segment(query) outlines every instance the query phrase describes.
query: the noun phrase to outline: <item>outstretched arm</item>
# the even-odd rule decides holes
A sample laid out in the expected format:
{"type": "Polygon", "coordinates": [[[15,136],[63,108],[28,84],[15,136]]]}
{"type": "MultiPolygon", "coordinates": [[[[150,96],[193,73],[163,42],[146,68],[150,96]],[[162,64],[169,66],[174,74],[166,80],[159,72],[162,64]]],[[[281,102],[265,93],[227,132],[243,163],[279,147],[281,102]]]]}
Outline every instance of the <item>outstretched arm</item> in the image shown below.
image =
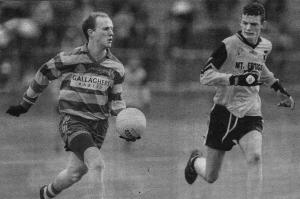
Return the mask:
{"type": "Polygon", "coordinates": [[[10,114],[10,115],[18,117],[20,115],[27,112],[31,106],[35,103],[39,96],[45,89],[48,85],[49,85],[50,81],[57,79],[61,74],[61,73],[58,67],[62,65],[61,58],[60,60],[60,55],[57,55],[57,56],[53,58],[49,61],[43,65],[41,67],[37,72],[34,78],[32,79],[30,84],[23,96],[23,98],[19,104],[14,106],[10,106],[6,113],[10,114]]]}
{"type": "Polygon", "coordinates": [[[226,48],[224,43],[222,42],[220,46],[214,51],[207,61],[204,67],[201,71],[200,76],[200,83],[206,85],[229,85],[229,78],[231,74],[222,73],[218,71],[221,68],[227,57],[227,53],[226,48]]]}

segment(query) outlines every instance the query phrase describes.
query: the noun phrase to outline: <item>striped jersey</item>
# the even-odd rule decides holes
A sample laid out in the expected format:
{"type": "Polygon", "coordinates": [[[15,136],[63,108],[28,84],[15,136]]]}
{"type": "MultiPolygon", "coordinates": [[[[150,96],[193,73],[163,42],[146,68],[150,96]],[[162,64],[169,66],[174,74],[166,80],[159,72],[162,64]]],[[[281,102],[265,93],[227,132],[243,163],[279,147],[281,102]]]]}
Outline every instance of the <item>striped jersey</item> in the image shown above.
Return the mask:
{"type": "Polygon", "coordinates": [[[61,84],[59,94],[59,112],[74,115],[93,120],[106,119],[112,114],[116,113],[127,106],[121,97],[122,89],[122,84],[124,80],[124,65],[107,49],[106,57],[100,61],[96,61],[90,54],[87,48],[87,45],[83,45],[68,53],[62,52],[57,55],[41,66],[24,95],[23,100],[32,104],[38,97],[51,81],[56,79],[61,78],[61,84]]]}
{"type": "Polygon", "coordinates": [[[261,116],[261,100],[259,96],[259,86],[254,86],[250,87],[244,86],[231,86],[229,82],[229,77],[232,75],[237,75],[252,71],[259,72],[260,80],[264,85],[270,86],[277,81],[272,72],[266,67],[265,62],[267,57],[271,51],[272,45],[270,41],[260,36],[256,45],[251,44],[242,36],[241,31],[223,40],[219,48],[213,52],[211,56],[208,60],[204,68],[201,72],[200,79],[200,84],[215,86],[216,88],[216,93],[214,97],[214,103],[226,106],[229,111],[234,115],[238,117],[251,116],[261,116]]]}

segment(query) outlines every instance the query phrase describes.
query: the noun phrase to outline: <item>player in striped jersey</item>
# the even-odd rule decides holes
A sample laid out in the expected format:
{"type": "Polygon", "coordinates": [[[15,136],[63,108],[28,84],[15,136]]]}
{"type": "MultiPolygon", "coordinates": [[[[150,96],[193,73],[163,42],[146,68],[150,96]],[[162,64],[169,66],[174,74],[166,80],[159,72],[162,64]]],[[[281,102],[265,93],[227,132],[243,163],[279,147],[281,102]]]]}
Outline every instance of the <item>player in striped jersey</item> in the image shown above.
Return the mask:
{"type": "Polygon", "coordinates": [[[27,112],[50,82],[60,77],[62,79],[59,96],[59,110],[61,117],[59,128],[62,137],[67,151],[71,151],[70,158],[66,168],[58,174],[52,183],[44,186],[40,189],[40,198],[45,199],[52,198],[78,181],[89,171],[89,177],[90,183],[88,193],[92,198],[102,198],[104,190],[103,177],[104,162],[100,150],[106,134],[108,126],[108,117],[115,115],[127,106],[121,97],[122,89],[122,84],[124,80],[124,68],[121,62],[110,52],[113,36],[113,24],[111,19],[106,13],[100,12],[94,12],[89,15],[82,24],[82,30],[88,42],[84,45],[76,48],[70,53],[62,52],[57,55],[41,66],[24,95],[22,102],[16,106],[11,106],[7,111],[10,115],[17,116],[27,112]]]}
{"type": "Polygon", "coordinates": [[[208,85],[216,87],[216,93],[214,97],[214,105],[211,111],[208,133],[206,139],[207,152],[205,158],[199,150],[194,150],[190,156],[185,169],[185,176],[186,180],[189,184],[193,184],[199,174],[207,182],[212,183],[217,180],[226,151],[230,151],[235,144],[239,145],[246,159],[248,171],[247,176],[247,199],[256,199],[260,198],[262,185],[262,138],[263,122],[261,110],[261,101],[259,95],[259,86],[262,84],[270,87],[280,94],[283,99],[278,105],[294,109],[294,100],[286,90],[282,86],[265,64],[266,58],[270,52],[272,47],[271,42],[260,36],[263,26],[265,18],[265,11],[263,5],[256,3],[250,3],[243,8],[241,19],[241,31],[223,40],[220,46],[211,56],[208,60],[204,68],[201,72],[200,79],[201,84],[208,85]]]}

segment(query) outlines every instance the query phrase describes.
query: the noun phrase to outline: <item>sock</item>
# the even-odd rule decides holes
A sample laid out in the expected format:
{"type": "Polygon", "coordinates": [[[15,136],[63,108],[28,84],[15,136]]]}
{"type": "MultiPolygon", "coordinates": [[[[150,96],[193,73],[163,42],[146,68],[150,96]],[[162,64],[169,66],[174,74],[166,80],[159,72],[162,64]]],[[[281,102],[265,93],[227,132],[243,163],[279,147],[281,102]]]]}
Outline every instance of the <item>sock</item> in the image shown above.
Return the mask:
{"type": "Polygon", "coordinates": [[[53,198],[58,194],[61,192],[59,191],[54,188],[52,183],[50,184],[49,185],[44,187],[43,190],[43,195],[44,199],[49,199],[53,198]]]}
{"type": "Polygon", "coordinates": [[[199,158],[195,158],[194,161],[193,165],[196,172],[203,177],[206,175],[206,159],[203,157],[197,157],[199,158]]]}

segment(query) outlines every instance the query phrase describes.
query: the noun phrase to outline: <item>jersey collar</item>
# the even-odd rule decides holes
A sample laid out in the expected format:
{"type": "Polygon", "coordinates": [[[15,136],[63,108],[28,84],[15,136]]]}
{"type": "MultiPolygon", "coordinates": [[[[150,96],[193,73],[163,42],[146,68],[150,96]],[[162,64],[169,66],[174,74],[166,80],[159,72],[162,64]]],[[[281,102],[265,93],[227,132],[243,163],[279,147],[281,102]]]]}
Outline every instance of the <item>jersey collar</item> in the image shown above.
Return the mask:
{"type": "Polygon", "coordinates": [[[249,46],[253,48],[253,49],[257,47],[260,42],[262,41],[261,37],[259,37],[257,43],[254,45],[247,41],[247,39],[242,35],[241,31],[238,31],[236,34],[239,39],[244,43],[249,46]]]}
{"type": "MultiPolygon", "coordinates": [[[[97,62],[94,58],[93,58],[89,52],[87,45],[88,45],[87,42],[86,44],[82,46],[82,51],[86,52],[88,56],[93,62],[97,62]]],[[[100,61],[100,63],[106,59],[108,59],[112,58],[112,54],[109,48],[106,49],[106,54],[104,58],[102,60],[98,61],[99,63],[100,61]]]]}

